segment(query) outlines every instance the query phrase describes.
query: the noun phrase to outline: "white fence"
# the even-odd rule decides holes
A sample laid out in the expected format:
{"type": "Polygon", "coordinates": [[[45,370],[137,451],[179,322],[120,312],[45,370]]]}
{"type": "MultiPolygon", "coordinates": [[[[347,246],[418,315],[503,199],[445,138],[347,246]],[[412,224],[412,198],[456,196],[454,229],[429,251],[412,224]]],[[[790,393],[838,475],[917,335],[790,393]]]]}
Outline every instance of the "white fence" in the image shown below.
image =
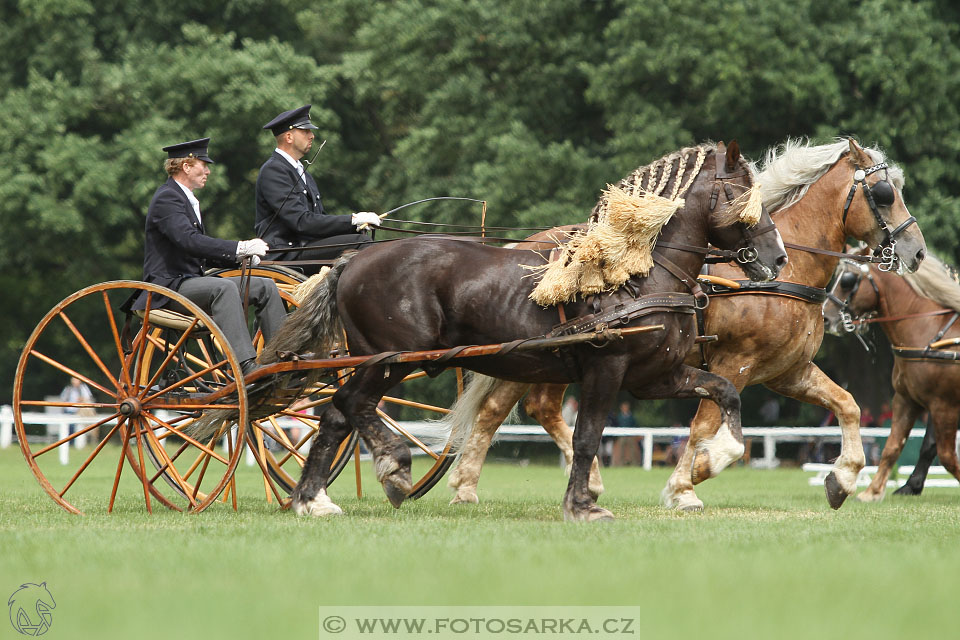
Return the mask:
{"type": "MultiPolygon", "coordinates": [[[[953,488],[960,487],[960,483],[942,466],[931,466],[928,471],[928,475],[924,483],[924,488],[953,488]],[[949,476],[944,478],[935,476],[949,476]]],[[[814,476],[808,479],[809,485],[814,486],[823,485],[826,477],[833,469],[833,464],[807,463],[801,466],[804,472],[814,472],[814,476]]],[[[911,465],[903,465],[893,469],[890,477],[885,484],[889,487],[899,487],[904,485],[909,477],[913,472],[915,467],[911,465]]],[[[877,466],[866,466],[860,472],[857,479],[857,486],[869,486],[878,468],[877,466]]]]}
{"type": "MultiPolygon", "coordinates": [[[[743,435],[750,438],[757,437],[763,438],[763,457],[752,460],[752,465],[759,468],[775,468],[779,463],[776,454],[776,445],[781,442],[803,442],[812,438],[839,441],[842,432],[838,426],[820,427],[775,427],[743,427],[743,435]]],[[[654,441],[668,441],[678,437],[685,437],[690,433],[687,427],[638,427],[634,428],[618,427],[609,427],[604,430],[604,437],[642,437],[643,469],[652,469],[654,441]]],[[[83,417],[65,414],[33,412],[23,414],[24,423],[48,425],[47,436],[50,440],[63,439],[69,435],[69,424],[90,424],[106,416],[83,417]]],[[[498,439],[502,441],[549,441],[549,437],[539,425],[503,425],[498,432],[498,439]]],[[[13,432],[13,410],[8,404],[0,407],[0,449],[11,445],[13,432]]],[[[435,433],[435,429],[426,428],[427,422],[400,422],[401,426],[415,435],[435,433]]],[[[860,434],[864,437],[889,437],[889,428],[860,428],[860,434]]],[[[58,447],[62,464],[68,463],[69,447],[58,447]]],[[[923,438],[925,429],[912,429],[909,438],[923,438]]],[[[282,427],[294,427],[300,424],[290,418],[288,423],[282,419],[279,423],[282,427]]],[[[253,464],[252,454],[248,453],[247,464],[253,464]]]]}

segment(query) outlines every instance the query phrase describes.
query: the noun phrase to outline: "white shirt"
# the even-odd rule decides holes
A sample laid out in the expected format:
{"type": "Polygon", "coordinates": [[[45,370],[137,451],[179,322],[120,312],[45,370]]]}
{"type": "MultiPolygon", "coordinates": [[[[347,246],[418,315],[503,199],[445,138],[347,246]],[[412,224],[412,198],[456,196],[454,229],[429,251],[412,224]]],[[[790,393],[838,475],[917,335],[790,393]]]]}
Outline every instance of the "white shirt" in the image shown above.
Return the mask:
{"type": "Polygon", "coordinates": [[[306,184],[304,167],[300,161],[293,158],[288,153],[278,148],[274,150],[288,161],[297,171],[302,181],[306,184]]]}
{"type": "Polygon", "coordinates": [[[178,181],[174,180],[180,187],[184,192],[193,208],[198,221],[202,224],[202,220],[201,216],[199,203],[198,199],[194,196],[193,192],[186,186],[178,181]]]}

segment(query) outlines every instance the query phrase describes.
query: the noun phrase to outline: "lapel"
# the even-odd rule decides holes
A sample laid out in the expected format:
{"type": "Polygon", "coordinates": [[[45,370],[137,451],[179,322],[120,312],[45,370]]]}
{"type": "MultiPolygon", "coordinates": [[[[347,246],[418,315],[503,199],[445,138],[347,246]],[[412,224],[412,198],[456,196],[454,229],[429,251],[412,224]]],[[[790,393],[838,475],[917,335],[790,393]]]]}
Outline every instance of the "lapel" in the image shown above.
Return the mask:
{"type": "Polygon", "coordinates": [[[280,163],[291,179],[297,186],[294,191],[302,195],[308,208],[312,210],[316,209],[319,201],[319,191],[317,186],[311,175],[304,168],[304,176],[302,180],[298,171],[287,159],[274,150],[273,155],[274,161],[280,163]]]}
{"type": "Polygon", "coordinates": [[[179,197],[184,207],[184,212],[191,224],[195,224],[199,226],[200,232],[205,234],[204,226],[201,220],[198,219],[191,203],[183,189],[171,176],[166,183],[170,186],[179,197]]]}

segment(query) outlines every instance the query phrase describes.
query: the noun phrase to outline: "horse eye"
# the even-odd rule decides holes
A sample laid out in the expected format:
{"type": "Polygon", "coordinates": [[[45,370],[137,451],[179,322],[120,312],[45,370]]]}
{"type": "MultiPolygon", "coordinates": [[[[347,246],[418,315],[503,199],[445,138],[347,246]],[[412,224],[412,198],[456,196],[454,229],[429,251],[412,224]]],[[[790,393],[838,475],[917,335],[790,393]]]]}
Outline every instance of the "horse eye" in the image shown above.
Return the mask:
{"type": "Polygon", "coordinates": [[[870,189],[876,204],[880,206],[889,206],[893,204],[895,200],[895,191],[891,184],[886,180],[882,180],[873,185],[870,189]]]}
{"type": "Polygon", "coordinates": [[[856,283],[858,278],[857,274],[850,272],[846,272],[841,275],[839,282],[840,286],[844,289],[849,289],[853,287],[856,283]]]}

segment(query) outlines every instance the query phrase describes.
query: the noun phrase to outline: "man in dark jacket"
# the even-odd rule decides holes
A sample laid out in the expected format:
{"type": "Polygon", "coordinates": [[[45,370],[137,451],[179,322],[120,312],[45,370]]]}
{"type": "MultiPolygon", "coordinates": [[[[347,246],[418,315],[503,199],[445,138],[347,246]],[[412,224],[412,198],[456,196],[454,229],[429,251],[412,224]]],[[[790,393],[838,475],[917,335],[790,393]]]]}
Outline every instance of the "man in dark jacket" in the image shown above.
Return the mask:
{"type": "MultiPolygon", "coordinates": [[[[205,185],[212,161],[207,154],[209,137],[162,148],[169,154],[164,167],[170,178],[156,190],[149,207],[145,225],[144,261],[143,280],[167,287],[183,295],[209,314],[224,333],[240,361],[244,375],[256,368],[256,358],[242,304],[239,278],[205,277],[204,272],[208,261],[221,265],[236,265],[240,259],[250,257],[255,266],[267,250],[267,244],[259,238],[243,241],[223,240],[206,235],[198,201],[193,192],[205,185]]],[[[285,310],[275,283],[267,278],[250,278],[249,301],[255,309],[265,339],[269,339],[285,318],[285,310]]],[[[187,311],[168,298],[154,295],[150,308],[168,308],[181,312],[187,311]]],[[[146,294],[133,303],[134,310],[146,309],[146,294]]]]}
{"type": "MultiPolygon", "coordinates": [[[[256,185],[256,208],[255,231],[269,244],[272,260],[332,260],[348,249],[358,248],[371,239],[362,229],[379,226],[380,218],[373,212],[362,212],[349,215],[332,215],[325,212],[317,185],[314,180],[305,170],[301,161],[311,148],[316,127],[309,121],[310,104],[282,113],[262,127],[271,131],[276,139],[277,147],[269,159],[261,166],[256,185]],[[311,247],[304,250],[293,250],[300,247],[311,247]]],[[[298,265],[306,273],[317,273],[319,265],[298,265]]]]}

